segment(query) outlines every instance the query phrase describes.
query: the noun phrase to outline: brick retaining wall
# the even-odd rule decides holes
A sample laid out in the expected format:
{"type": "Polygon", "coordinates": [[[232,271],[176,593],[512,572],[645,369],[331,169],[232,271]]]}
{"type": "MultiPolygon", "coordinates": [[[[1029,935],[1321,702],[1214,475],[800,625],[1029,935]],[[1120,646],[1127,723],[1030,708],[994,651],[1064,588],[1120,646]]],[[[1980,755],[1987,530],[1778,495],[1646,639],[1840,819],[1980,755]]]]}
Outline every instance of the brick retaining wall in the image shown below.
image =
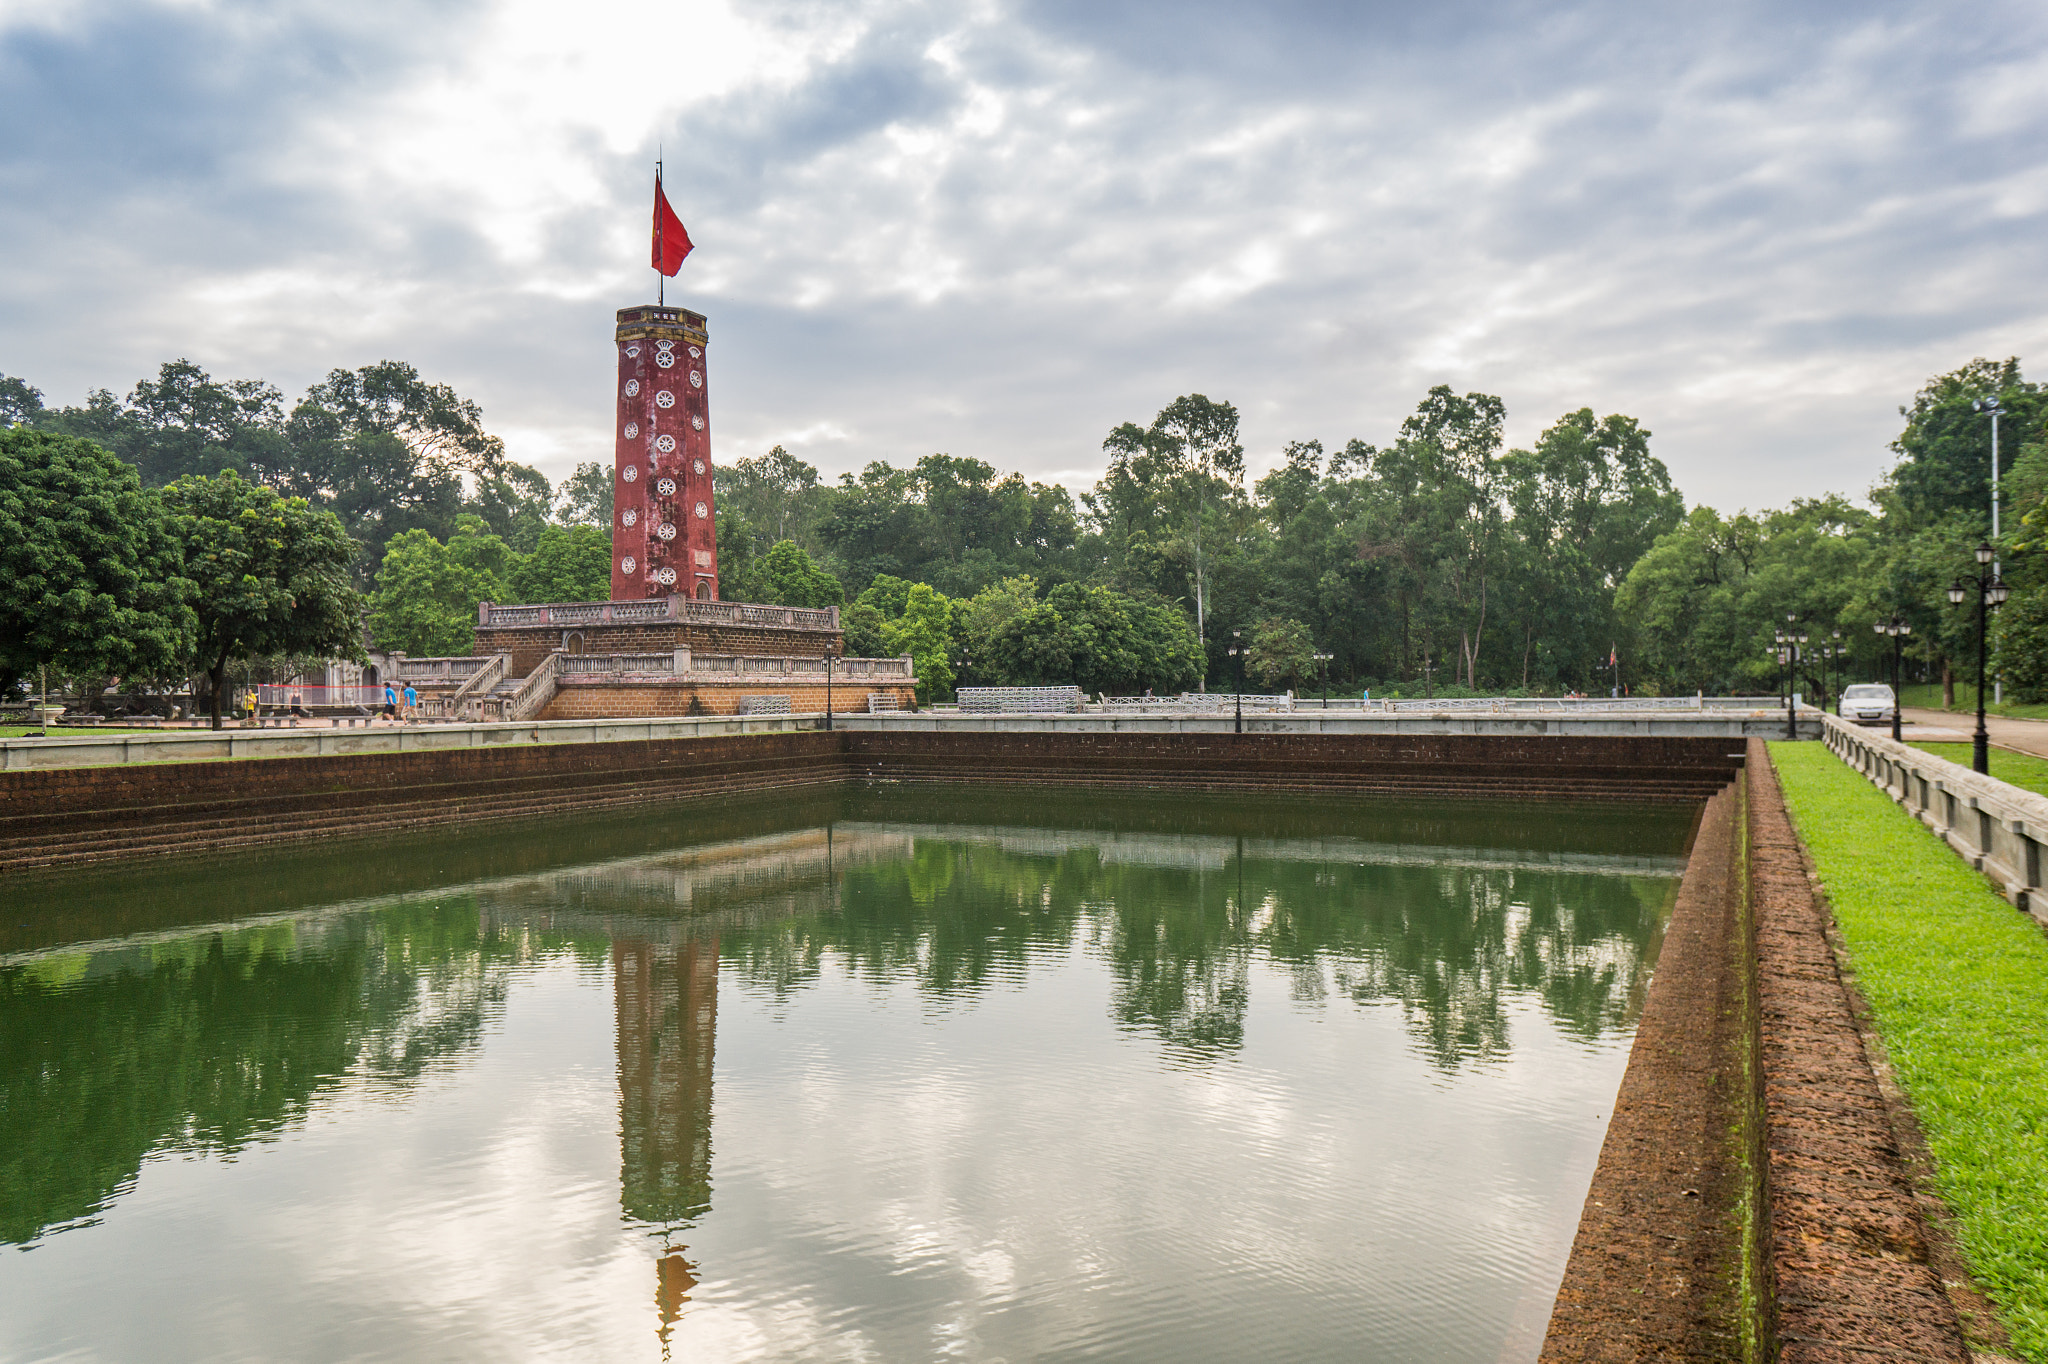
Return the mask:
{"type": "Polygon", "coordinates": [[[893,733],[815,731],[741,736],[453,748],[433,751],[0,771],[0,869],[355,834],[429,823],[525,817],[560,809],[654,803],[859,779],[1174,789],[1379,794],[1417,798],[1585,799],[1693,803],[1719,789],[1736,767],[1725,740],[1666,738],[1345,735],[893,733]]]}

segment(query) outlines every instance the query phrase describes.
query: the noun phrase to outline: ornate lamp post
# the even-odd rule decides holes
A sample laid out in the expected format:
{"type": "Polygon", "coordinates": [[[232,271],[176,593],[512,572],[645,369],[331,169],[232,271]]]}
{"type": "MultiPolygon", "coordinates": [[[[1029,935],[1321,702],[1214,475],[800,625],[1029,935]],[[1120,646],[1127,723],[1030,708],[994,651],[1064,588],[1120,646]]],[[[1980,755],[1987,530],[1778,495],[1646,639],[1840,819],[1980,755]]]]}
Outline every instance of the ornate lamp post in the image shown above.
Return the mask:
{"type": "MultiPolygon", "coordinates": [[[[2011,591],[1999,576],[1993,563],[1994,552],[1987,541],[1981,544],[1974,553],[1981,570],[1974,581],[1977,599],[1977,633],[1978,651],[1976,727],[1973,737],[1973,770],[1988,776],[1988,733],[1986,722],[1987,623],[1989,610],[2002,606],[2011,591]]],[[[1962,605],[1970,596],[1972,580],[1959,578],[1947,589],[1951,605],[1962,605]]]]}
{"type": "Polygon", "coordinates": [[[1327,663],[1333,659],[1334,654],[1318,652],[1311,655],[1318,667],[1319,677],[1319,688],[1322,692],[1322,708],[1326,710],[1328,706],[1327,681],[1327,663]]]}
{"type": "Polygon", "coordinates": [[[1902,742],[1901,700],[1902,686],[1902,639],[1911,633],[1911,625],[1895,613],[1890,619],[1876,622],[1874,629],[1879,636],[1889,636],[1893,643],[1892,687],[1894,695],[1892,723],[1892,737],[1895,742],[1902,742]]]}
{"type": "Polygon", "coordinates": [[[1232,630],[1232,643],[1226,653],[1236,661],[1236,691],[1234,697],[1235,717],[1234,732],[1239,734],[1243,733],[1242,714],[1242,697],[1244,682],[1244,660],[1247,649],[1242,643],[1240,630],[1232,630]]]}

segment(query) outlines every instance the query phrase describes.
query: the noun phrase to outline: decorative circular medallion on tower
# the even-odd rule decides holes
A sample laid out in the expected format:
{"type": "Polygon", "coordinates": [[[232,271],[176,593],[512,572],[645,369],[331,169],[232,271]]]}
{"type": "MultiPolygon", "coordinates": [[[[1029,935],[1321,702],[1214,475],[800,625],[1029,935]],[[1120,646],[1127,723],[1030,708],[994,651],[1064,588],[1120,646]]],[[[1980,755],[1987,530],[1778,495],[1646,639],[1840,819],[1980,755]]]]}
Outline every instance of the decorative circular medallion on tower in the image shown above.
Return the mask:
{"type": "Polygon", "coordinates": [[[677,533],[675,526],[669,523],[663,523],[656,530],[657,537],[664,542],[673,540],[677,533]]]}
{"type": "Polygon", "coordinates": [[[708,517],[708,507],[705,502],[700,501],[695,504],[694,512],[696,516],[700,518],[704,518],[708,517]]]}
{"type": "Polygon", "coordinates": [[[676,485],[673,479],[665,477],[659,480],[656,486],[657,493],[663,497],[673,496],[676,490],[676,485]]]}
{"type": "Polygon", "coordinates": [[[660,367],[665,368],[672,367],[675,362],[675,358],[672,352],[662,351],[655,356],[656,364],[660,367]]]}
{"type": "Polygon", "coordinates": [[[635,572],[637,565],[635,558],[628,554],[620,560],[620,567],[624,574],[631,575],[635,572]]]}
{"type": "Polygon", "coordinates": [[[701,372],[693,370],[689,375],[689,380],[692,386],[701,389],[703,385],[703,380],[701,372]]]}
{"type": "Polygon", "coordinates": [[[675,400],[673,393],[667,390],[661,390],[656,395],[655,400],[658,407],[665,409],[673,407],[675,400]]]}
{"type": "Polygon", "coordinates": [[[651,575],[655,580],[664,585],[673,585],[677,579],[677,574],[675,569],[671,567],[662,567],[651,575]]]}
{"type": "Polygon", "coordinates": [[[640,390],[640,385],[638,379],[629,379],[624,386],[624,395],[629,398],[637,396],[640,390]]]}
{"type": "Polygon", "coordinates": [[[657,451],[664,454],[670,453],[674,451],[676,444],[674,437],[667,434],[662,434],[656,438],[654,444],[657,451]]]}
{"type": "Polygon", "coordinates": [[[706,471],[706,466],[704,460],[700,459],[693,460],[693,472],[701,477],[706,471]]]}
{"type": "Polygon", "coordinates": [[[637,480],[638,474],[638,466],[628,465],[621,470],[621,476],[625,482],[631,483],[637,480]]]}
{"type": "Polygon", "coordinates": [[[630,422],[625,425],[623,432],[624,437],[629,440],[638,438],[639,432],[639,425],[635,422],[630,422]]]}
{"type": "Polygon", "coordinates": [[[693,415],[691,418],[691,425],[693,430],[700,431],[704,430],[704,418],[700,415],[693,415]]]}
{"type": "Polygon", "coordinates": [[[638,510],[628,508],[621,515],[621,522],[623,526],[629,528],[635,525],[638,519],[638,510]]]}

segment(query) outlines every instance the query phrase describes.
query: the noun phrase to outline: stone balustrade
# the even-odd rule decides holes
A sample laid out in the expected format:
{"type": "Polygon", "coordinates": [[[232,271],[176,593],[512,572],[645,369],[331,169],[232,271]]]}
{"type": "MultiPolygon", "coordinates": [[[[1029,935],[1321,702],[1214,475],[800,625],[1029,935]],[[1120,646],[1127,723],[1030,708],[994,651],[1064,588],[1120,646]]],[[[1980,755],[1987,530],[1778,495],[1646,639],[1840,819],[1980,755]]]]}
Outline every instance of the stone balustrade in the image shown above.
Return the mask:
{"type": "Polygon", "coordinates": [[[1831,750],[1887,793],[1966,860],[1992,880],[2011,903],[2048,923],[2048,899],[2042,892],[2042,847],[2048,843],[2048,799],[1920,750],[1828,715],[1822,737],[1831,750]]]}
{"type": "MultiPolygon", "coordinates": [[[[563,675],[656,676],[723,680],[801,678],[822,681],[826,676],[826,660],[820,657],[727,655],[695,653],[687,648],[663,653],[561,655],[560,670],[563,675]]],[[[833,660],[832,675],[834,682],[879,679],[908,680],[914,676],[910,658],[854,658],[833,660]]]]}
{"type": "Polygon", "coordinates": [[[522,605],[479,604],[478,625],[485,628],[567,628],[614,624],[649,624],[672,623],[743,626],[835,632],[840,629],[838,607],[817,609],[718,601],[699,601],[677,595],[650,600],[522,605]]]}

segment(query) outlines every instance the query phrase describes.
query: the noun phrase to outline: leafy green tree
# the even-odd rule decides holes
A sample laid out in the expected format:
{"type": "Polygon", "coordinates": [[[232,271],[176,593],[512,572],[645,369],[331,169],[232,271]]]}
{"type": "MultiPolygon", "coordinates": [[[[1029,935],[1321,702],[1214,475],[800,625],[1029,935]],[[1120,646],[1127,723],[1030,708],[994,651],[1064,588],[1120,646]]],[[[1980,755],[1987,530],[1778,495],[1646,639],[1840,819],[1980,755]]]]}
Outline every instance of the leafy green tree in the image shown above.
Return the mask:
{"type": "Polygon", "coordinates": [[[528,466],[507,461],[477,479],[471,508],[515,553],[530,554],[538,544],[543,529],[548,524],[555,494],[544,474],[528,466]]]}
{"type": "Polygon", "coordinates": [[[192,601],[197,620],[197,659],[209,679],[214,727],[219,728],[227,666],[232,659],[283,653],[364,659],[361,598],[346,576],[356,550],[333,513],[310,507],[302,498],[288,498],[226,470],[216,477],[188,476],[168,485],[160,494],[183,542],[185,573],[196,586],[192,601]]]}
{"type": "Polygon", "coordinates": [[[608,601],[611,587],[611,540],[606,530],[586,524],[544,526],[532,553],[516,557],[507,576],[510,603],[540,603],[608,601]]]}
{"type": "Polygon", "coordinates": [[[1269,618],[1258,623],[1251,632],[1246,659],[1247,670],[1267,689],[1296,688],[1303,678],[1313,676],[1316,670],[1315,649],[1308,627],[1301,622],[1287,619],[1269,618]]]}
{"type": "Polygon", "coordinates": [[[42,392],[21,379],[0,374],[0,429],[16,426],[36,426],[44,411],[42,392]]]}
{"type": "Polygon", "coordinates": [[[843,611],[841,617],[844,654],[850,657],[885,657],[888,646],[885,630],[886,621],[876,607],[867,602],[858,602],[843,611]]]}
{"type": "Polygon", "coordinates": [[[1098,501],[1119,524],[1125,553],[1155,564],[1162,560],[1183,565],[1192,591],[1197,638],[1206,646],[1211,574],[1210,558],[1216,537],[1231,528],[1243,496],[1244,452],[1238,438],[1238,412],[1232,404],[1193,394],[1181,396],[1159,412],[1149,428],[1126,422],[1111,432],[1102,446],[1110,454],[1110,467],[1097,491],[1098,501]]]}
{"type": "Polygon", "coordinates": [[[180,477],[231,470],[266,480],[289,463],[289,446],[283,431],[282,396],[271,384],[258,380],[217,381],[188,359],[164,362],[156,378],[139,381],[124,404],[105,389],[94,389],[84,407],[43,412],[39,420],[45,428],[98,441],[135,466],[146,486],[160,486],[180,477]]]}
{"type": "Polygon", "coordinates": [[[2001,454],[2008,469],[2026,439],[2037,438],[2048,412],[2048,396],[2039,385],[2023,380],[2017,358],[1994,362],[1979,358],[1952,372],[1928,380],[1910,406],[1899,409],[1908,422],[1891,447],[1901,457],[1880,493],[1880,501],[1903,515],[1900,530],[1910,533],[1958,511],[1979,515],[1988,534],[1990,487],[1991,421],[1971,407],[1972,401],[1996,397],[2003,405],[2001,454]]]}
{"type": "Polygon", "coordinates": [[[914,583],[889,575],[879,575],[872,580],[856,599],[858,603],[872,607],[887,621],[898,619],[904,614],[914,583]]]}
{"type": "Polygon", "coordinates": [[[807,553],[792,540],[785,539],[776,543],[755,568],[753,577],[759,596],[754,599],[766,604],[818,608],[841,606],[845,596],[839,580],[816,566],[807,553]]]}
{"type": "Polygon", "coordinates": [[[720,508],[731,506],[773,541],[792,540],[812,555],[824,549],[816,531],[824,516],[830,490],[820,485],[819,470],[775,445],[767,454],[714,468],[714,487],[720,508]]]}
{"type": "MultiPolygon", "coordinates": [[[[369,618],[373,634],[381,645],[417,656],[435,657],[467,654],[472,650],[479,603],[508,600],[515,560],[509,549],[477,516],[459,516],[455,534],[444,544],[422,530],[411,529],[393,540],[378,571],[369,618]]],[[[607,555],[606,593],[609,589],[609,559],[607,555]]]]}
{"type": "Polygon", "coordinates": [[[155,676],[172,673],[191,654],[197,629],[179,536],[157,497],[142,488],[134,469],[91,441],[14,426],[0,431],[0,696],[11,696],[19,680],[46,666],[74,674],[155,676]]]}
{"type": "Polygon", "coordinates": [[[921,704],[950,695],[954,686],[952,618],[952,601],[925,584],[914,584],[905,595],[903,613],[884,624],[883,633],[888,656],[910,656],[917,679],[917,698],[921,704]]]}
{"type": "MultiPolygon", "coordinates": [[[[614,512],[614,472],[609,466],[593,462],[580,462],[559,488],[558,518],[563,524],[596,526],[609,532],[614,512]]],[[[723,510],[723,492],[718,496],[723,510]]]]}

